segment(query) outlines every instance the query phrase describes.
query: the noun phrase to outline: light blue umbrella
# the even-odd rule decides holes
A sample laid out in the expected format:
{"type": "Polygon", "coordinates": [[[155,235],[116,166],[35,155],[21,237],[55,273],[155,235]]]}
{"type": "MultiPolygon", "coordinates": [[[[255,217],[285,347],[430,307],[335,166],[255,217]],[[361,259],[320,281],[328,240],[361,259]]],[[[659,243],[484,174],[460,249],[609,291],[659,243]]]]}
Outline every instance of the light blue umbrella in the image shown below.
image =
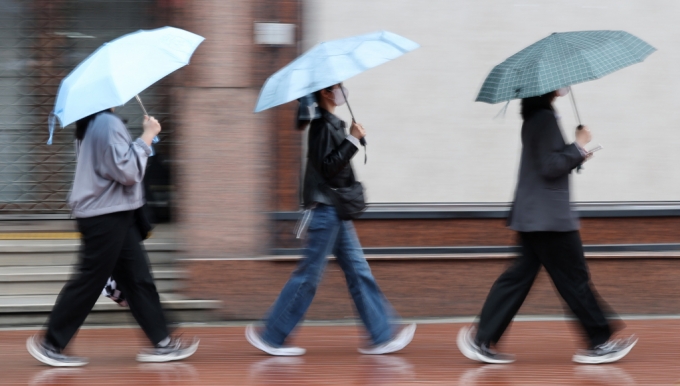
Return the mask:
{"type": "Polygon", "coordinates": [[[386,31],[382,31],[363,35],[320,43],[268,78],[261,90],[254,112],[259,112],[297,99],[322,89],[342,82],[369,69],[385,63],[419,47],[417,43],[396,34],[386,31]]]}
{"type": "Polygon", "coordinates": [[[184,30],[172,27],[164,27],[153,30],[142,30],[125,35],[103,45],[76,67],[61,83],[57,96],[54,110],[50,117],[48,145],[52,143],[55,117],[59,119],[62,127],[94,113],[113,107],[123,105],[149,86],[178,69],[188,64],[193,52],[205,38],[184,30]]]}

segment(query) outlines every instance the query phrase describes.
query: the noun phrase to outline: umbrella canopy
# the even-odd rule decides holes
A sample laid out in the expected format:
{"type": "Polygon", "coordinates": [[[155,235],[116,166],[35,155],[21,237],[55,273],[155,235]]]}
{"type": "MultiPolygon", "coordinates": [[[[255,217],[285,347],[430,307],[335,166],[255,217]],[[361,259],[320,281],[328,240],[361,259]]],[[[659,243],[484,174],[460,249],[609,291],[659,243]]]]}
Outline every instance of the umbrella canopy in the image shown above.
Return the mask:
{"type": "Polygon", "coordinates": [[[385,31],[384,31],[321,43],[308,51],[268,78],[261,91],[256,105],[255,112],[259,112],[294,100],[319,90],[344,81],[367,70],[396,58],[419,47],[417,43],[393,33],[385,31]]]}
{"type": "MultiPolygon", "coordinates": [[[[188,64],[190,58],[197,47],[205,38],[184,30],[172,27],[164,27],[153,30],[141,30],[123,36],[103,45],[76,67],[61,83],[57,96],[53,113],[59,120],[62,127],[96,112],[124,104],[149,86],[176,70],[188,64]]],[[[52,142],[53,122],[51,122],[49,144],[52,142]]]]}
{"type": "Polygon", "coordinates": [[[554,33],[515,54],[494,68],[486,79],[475,101],[494,103],[542,95],[557,89],[600,78],[608,74],[633,64],[641,62],[657,49],[625,31],[578,31],[576,32],[554,33]]]}

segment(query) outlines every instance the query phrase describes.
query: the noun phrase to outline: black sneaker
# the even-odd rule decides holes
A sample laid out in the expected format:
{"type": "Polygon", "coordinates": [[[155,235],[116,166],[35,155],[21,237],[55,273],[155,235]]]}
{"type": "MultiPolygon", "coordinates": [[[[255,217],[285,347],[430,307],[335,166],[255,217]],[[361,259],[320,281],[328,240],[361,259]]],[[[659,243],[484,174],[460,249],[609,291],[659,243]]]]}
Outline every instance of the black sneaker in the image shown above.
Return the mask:
{"type": "Polygon", "coordinates": [[[156,347],[152,349],[143,350],[137,355],[136,360],[140,362],[151,362],[155,363],[175,361],[187,358],[196,352],[200,342],[196,337],[190,345],[178,338],[172,338],[171,342],[166,347],[156,347]]]}
{"type": "Polygon", "coordinates": [[[577,363],[588,364],[598,364],[615,362],[626,356],[636,344],[638,340],[636,336],[633,335],[626,339],[622,339],[610,340],[591,349],[584,350],[580,350],[573,356],[572,360],[577,363]]]}
{"type": "Polygon", "coordinates": [[[491,349],[485,344],[477,344],[474,339],[473,336],[475,329],[474,327],[463,327],[459,332],[457,339],[457,345],[462,354],[469,359],[481,362],[493,364],[504,364],[513,363],[515,359],[514,355],[499,353],[491,349]]]}
{"type": "Polygon", "coordinates": [[[37,360],[45,364],[56,367],[77,367],[86,365],[88,362],[86,358],[63,355],[60,350],[57,349],[50,344],[41,339],[36,335],[35,335],[28,338],[26,342],[26,346],[29,353],[37,360]]]}

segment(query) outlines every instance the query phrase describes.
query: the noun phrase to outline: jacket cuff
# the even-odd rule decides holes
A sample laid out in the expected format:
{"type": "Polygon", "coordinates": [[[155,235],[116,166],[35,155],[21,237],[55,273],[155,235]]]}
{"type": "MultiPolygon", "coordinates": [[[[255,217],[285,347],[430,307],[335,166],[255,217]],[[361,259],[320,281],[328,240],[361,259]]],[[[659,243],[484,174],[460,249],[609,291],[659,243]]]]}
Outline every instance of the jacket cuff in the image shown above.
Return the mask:
{"type": "Polygon", "coordinates": [[[360,146],[360,140],[355,137],[351,135],[349,135],[345,138],[348,140],[355,146],[357,147],[357,150],[360,146]]]}
{"type": "Polygon", "coordinates": [[[353,144],[349,139],[345,138],[339,147],[339,153],[343,155],[343,158],[345,158],[348,160],[352,158],[358,151],[358,147],[353,144]]]}
{"type": "Polygon", "coordinates": [[[575,142],[569,146],[574,160],[574,166],[571,168],[575,168],[582,164],[585,160],[586,156],[586,154],[580,146],[575,142]]]}
{"type": "Polygon", "coordinates": [[[143,149],[147,156],[150,156],[152,152],[151,147],[144,142],[141,138],[137,138],[133,143],[139,146],[143,149]]]}
{"type": "Polygon", "coordinates": [[[576,142],[573,142],[574,146],[577,148],[581,155],[585,158],[587,154],[587,151],[576,142]]]}

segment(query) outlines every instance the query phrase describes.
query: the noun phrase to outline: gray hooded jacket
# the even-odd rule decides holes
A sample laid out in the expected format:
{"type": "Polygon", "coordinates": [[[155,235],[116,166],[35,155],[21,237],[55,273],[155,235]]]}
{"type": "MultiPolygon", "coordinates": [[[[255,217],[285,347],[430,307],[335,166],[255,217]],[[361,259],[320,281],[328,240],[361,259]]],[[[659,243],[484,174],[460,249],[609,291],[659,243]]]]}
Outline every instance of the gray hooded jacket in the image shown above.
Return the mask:
{"type": "Polygon", "coordinates": [[[92,217],[110,213],[133,210],[144,205],[144,198],[142,182],[148,158],[151,153],[151,148],[138,137],[134,142],[121,119],[110,113],[106,112],[98,115],[92,120],[83,139],[77,148],[77,163],[74,182],[68,201],[75,218],[92,217]]]}

